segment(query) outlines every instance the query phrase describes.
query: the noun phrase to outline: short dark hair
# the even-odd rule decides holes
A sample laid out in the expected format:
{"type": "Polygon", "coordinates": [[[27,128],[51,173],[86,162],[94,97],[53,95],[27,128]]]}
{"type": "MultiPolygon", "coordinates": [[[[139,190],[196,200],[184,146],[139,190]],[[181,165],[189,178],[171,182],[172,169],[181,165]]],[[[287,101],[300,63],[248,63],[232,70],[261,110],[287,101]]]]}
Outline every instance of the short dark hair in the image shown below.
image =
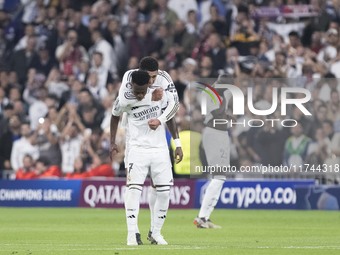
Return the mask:
{"type": "Polygon", "coordinates": [[[299,37],[299,35],[297,31],[292,31],[288,34],[289,38],[291,36],[300,38],[299,37]]]}
{"type": "Polygon", "coordinates": [[[9,103],[7,104],[3,107],[5,111],[6,110],[14,110],[14,107],[12,103],[9,103]]]}
{"type": "Polygon", "coordinates": [[[50,164],[50,160],[46,157],[43,156],[39,157],[36,161],[36,163],[40,162],[41,163],[45,166],[49,166],[50,164]]]}
{"type": "Polygon", "coordinates": [[[92,94],[88,88],[83,88],[78,92],[80,93],[84,92],[92,96],[92,94]]]}
{"type": "Polygon", "coordinates": [[[336,77],[333,73],[329,72],[325,74],[324,77],[325,78],[331,79],[335,79],[336,77]]]}
{"type": "Polygon", "coordinates": [[[133,71],[132,74],[132,82],[140,86],[144,86],[144,85],[148,84],[150,78],[149,74],[146,71],[140,70],[136,71],[133,71]]]}
{"type": "Polygon", "coordinates": [[[159,69],[159,65],[157,60],[153,57],[149,56],[142,58],[139,64],[139,69],[147,71],[157,71],[159,69]]]}

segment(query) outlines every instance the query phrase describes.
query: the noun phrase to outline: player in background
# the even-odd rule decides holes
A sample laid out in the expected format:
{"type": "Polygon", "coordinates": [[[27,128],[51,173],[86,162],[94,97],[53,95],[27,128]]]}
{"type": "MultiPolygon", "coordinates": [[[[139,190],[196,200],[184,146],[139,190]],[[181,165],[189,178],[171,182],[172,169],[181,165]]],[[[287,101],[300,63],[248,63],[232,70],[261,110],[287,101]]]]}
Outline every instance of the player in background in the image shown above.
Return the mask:
{"type": "MultiPolygon", "coordinates": [[[[156,119],[151,120],[149,125],[151,129],[156,129],[162,122],[162,124],[166,123],[176,146],[174,156],[176,163],[181,162],[183,155],[177,125],[174,117],[179,108],[179,103],[177,91],[170,75],[165,71],[159,69],[158,61],[154,58],[149,56],[142,58],[139,64],[139,69],[128,70],[124,75],[122,80],[122,84],[119,91],[118,97],[121,107],[132,106],[136,107],[140,104],[150,104],[152,100],[160,100],[159,95],[163,95],[163,89],[168,99],[168,104],[160,117],[156,119]],[[138,101],[132,91],[131,83],[132,73],[137,70],[145,70],[150,76],[150,88],[155,89],[154,93],[147,93],[141,101],[138,101]]],[[[151,216],[151,224],[150,229],[152,229],[154,220],[153,213],[157,194],[156,189],[152,186],[154,188],[150,188],[148,196],[151,216]]],[[[124,161],[127,169],[127,157],[129,149],[129,144],[126,144],[125,156],[124,161]]],[[[149,241],[152,233],[149,230],[148,237],[149,241]]],[[[129,131],[127,128],[126,133],[127,138],[129,135],[129,131]]]]}
{"type": "Polygon", "coordinates": [[[150,92],[149,83],[149,74],[144,71],[133,71],[131,74],[131,90],[137,101],[139,102],[138,107],[134,106],[122,106],[118,97],[113,106],[110,130],[111,130],[112,155],[118,150],[115,144],[115,139],[120,116],[123,112],[127,112],[127,122],[129,133],[128,141],[129,147],[127,158],[128,169],[127,174],[127,187],[125,203],[128,233],[127,240],[127,245],[139,245],[140,234],[135,231],[138,229],[138,220],[140,197],[145,179],[150,169],[151,177],[156,188],[156,199],[153,210],[153,221],[152,234],[150,238],[152,244],[168,245],[161,234],[161,230],[164,223],[169,205],[170,186],[173,185],[173,179],[169,152],[165,132],[165,123],[161,122],[156,128],[152,128],[152,123],[162,115],[162,111],[168,103],[165,91],[160,101],[151,101],[150,104],[145,103],[141,103],[143,98],[150,92]]]}
{"type": "MultiPolygon", "coordinates": [[[[211,98],[207,98],[207,112],[209,112],[206,116],[204,121],[205,127],[202,134],[202,143],[205,153],[207,162],[209,166],[230,166],[230,139],[228,131],[228,124],[219,124],[214,126],[213,121],[215,119],[231,119],[227,112],[228,108],[228,103],[232,96],[230,91],[221,89],[216,89],[223,101],[221,105],[215,105],[211,98]]],[[[198,228],[221,228],[221,226],[215,224],[209,219],[218,201],[224,183],[226,179],[226,175],[223,173],[215,173],[210,175],[211,179],[206,189],[199,212],[198,217],[195,218],[194,223],[198,228]]],[[[232,84],[232,79],[226,76],[220,75],[215,84],[232,84]]]]}

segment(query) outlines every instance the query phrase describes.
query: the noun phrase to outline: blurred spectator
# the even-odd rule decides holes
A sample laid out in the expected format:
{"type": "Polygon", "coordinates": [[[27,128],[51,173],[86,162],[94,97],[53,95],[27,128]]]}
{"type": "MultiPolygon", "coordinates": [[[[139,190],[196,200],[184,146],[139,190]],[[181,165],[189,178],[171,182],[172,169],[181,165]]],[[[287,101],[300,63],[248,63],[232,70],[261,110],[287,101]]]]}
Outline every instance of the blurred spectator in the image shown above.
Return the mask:
{"type": "Polygon", "coordinates": [[[240,68],[238,60],[239,58],[239,53],[236,47],[231,47],[226,50],[226,64],[224,68],[224,72],[231,75],[235,75],[237,77],[239,76],[241,71],[240,68]]]}
{"type": "Polygon", "coordinates": [[[288,35],[289,40],[289,44],[288,48],[289,46],[288,53],[290,54],[293,52],[291,51],[297,50],[298,47],[301,46],[300,36],[299,36],[298,32],[294,31],[291,31],[288,35]]]}
{"type": "Polygon", "coordinates": [[[35,165],[35,173],[39,179],[45,179],[56,178],[61,177],[61,171],[59,167],[55,165],[52,165],[47,158],[44,157],[40,157],[36,160],[35,165]]]}
{"type": "Polygon", "coordinates": [[[21,128],[20,135],[21,133],[21,138],[15,141],[14,141],[11,153],[11,158],[10,160],[12,169],[16,172],[19,168],[23,167],[23,159],[25,155],[31,155],[33,159],[37,159],[39,154],[37,146],[34,146],[32,142],[32,131],[29,123],[23,123],[21,124],[21,128]]]}
{"type": "Polygon", "coordinates": [[[110,130],[110,124],[112,112],[112,104],[114,101],[112,96],[108,96],[104,98],[103,97],[102,104],[105,110],[103,119],[100,126],[103,131],[108,130],[110,130]]]}
{"type": "Polygon", "coordinates": [[[91,92],[86,88],[84,88],[79,91],[78,100],[78,108],[77,110],[80,116],[83,111],[83,107],[84,108],[90,109],[91,107],[95,109],[97,113],[96,118],[98,119],[102,119],[103,117],[104,112],[103,108],[93,96],[91,92]]]}
{"type": "Polygon", "coordinates": [[[76,124],[80,129],[82,131],[86,130],[85,129],[84,125],[83,125],[77,112],[77,105],[73,103],[66,103],[60,110],[57,117],[56,124],[61,133],[65,127],[70,120],[76,124]]]}
{"type": "Polygon", "coordinates": [[[195,34],[198,35],[199,33],[198,22],[197,17],[197,13],[193,10],[189,10],[187,14],[187,19],[186,26],[187,32],[191,34],[195,34]]]}
{"type": "Polygon", "coordinates": [[[75,165],[74,166],[75,172],[73,173],[67,173],[65,177],[68,179],[81,179],[95,177],[115,177],[114,172],[111,166],[107,164],[103,164],[93,168],[89,168],[87,171],[85,168],[83,162],[81,158],[77,158],[75,161],[75,165]]]}
{"type": "Polygon", "coordinates": [[[38,50],[38,54],[39,58],[33,59],[35,60],[31,63],[31,67],[35,68],[37,71],[42,73],[47,77],[49,74],[52,68],[57,66],[57,62],[54,59],[54,57],[51,57],[49,52],[46,46],[41,46],[38,50]]]}
{"type": "Polygon", "coordinates": [[[93,128],[90,135],[84,137],[83,142],[81,148],[81,156],[84,163],[86,169],[88,169],[93,166],[99,166],[101,161],[98,154],[100,151],[99,152],[100,146],[102,133],[103,133],[101,129],[99,128],[93,128]]]}
{"type": "Polygon", "coordinates": [[[152,53],[156,51],[156,42],[154,37],[150,32],[148,29],[148,26],[146,22],[139,22],[135,30],[135,32],[130,38],[128,42],[129,49],[128,52],[130,56],[133,56],[139,58],[137,59],[141,59],[143,56],[152,55],[152,53]]]}
{"type": "MultiPolygon", "coordinates": [[[[35,37],[36,35],[35,30],[35,26],[32,24],[26,24],[25,29],[25,34],[19,41],[16,45],[14,49],[16,51],[21,50],[27,48],[28,40],[31,37],[35,37]]],[[[35,48],[36,50],[42,45],[43,41],[39,40],[41,38],[37,37],[36,36],[37,42],[35,48]]]]}
{"type": "Polygon", "coordinates": [[[309,137],[315,137],[315,133],[314,135],[315,130],[313,122],[314,121],[306,117],[297,107],[292,110],[292,118],[301,124],[302,128],[303,126],[304,134],[305,134],[309,137]]]}
{"type": "Polygon", "coordinates": [[[340,119],[340,98],[339,91],[335,89],[333,89],[332,91],[331,89],[330,101],[328,105],[327,103],[328,109],[328,114],[327,118],[331,120],[335,121],[340,119]]]}
{"type": "Polygon", "coordinates": [[[78,80],[74,80],[72,83],[68,84],[69,88],[70,89],[66,90],[62,93],[61,100],[61,105],[63,105],[66,103],[70,103],[76,105],[78,104],[79,100],[79,96],[80,92],[85,86],[82,82],[78,80]]]}
{"type": "Polygon", "coordinates": [[[241,56],[249,55],[249,46],[252,42],[260,40],[259,39],[259,35],[255,32],[254,27],[254,23],[249,19],[248,14],[249,11],[247,7],[243,6],[239,6],[238,12],[236,20],[236,23],[233,28],[234,30],[233,34],[231,38],[231,45],[237,48],[241,56]]]}
{"type": "Polygon", "coordinates": [[[23,121],[27,120],[27,116],[26,112],[27,109],[22,100],[16,100],[12,102],[13,106],[13,110],[14,114],[18,116],[21,121],[23,121]]]}
{"type": "Polygon", "coordinates": [[[159,19],[164,21],[165,24],[170,24],[168,25],[173,26],[178,18],[177,14],[172,9],[168,7],[168,0],[156,0],[155,3],[158,9],[157,10],[158,14],[159,12],[159,19]]]}
{"type": "Polygon", "coordinates": [[[302,125],[298,123],[297,125],[291,128],[291,132],[292,136],[289,137],[286,141],[284,151],[284,155],[283,162],[285,165],[302,166],[305,161],[307,154],[308,147],[311,141],[311,139],[305,135],[303,134],[303,130],[302,125]]]}
{"type": "Polygon", "coordinates": [[[39,0],[40,1],[22,1],[24,4],[23,8],[24,7],[23,11],[22,20],[23,23],[32,23],[35,19],[39,8],[41,4],[42,6],[43,1],[39,0]]]}
{"type": "Polygon", "coordinates": [[[94,30],[91,34],[91,37],[94,44],[90,49],[89,51],[91,56],[92,57],[95,52],[99,52],[102,54],[103,60],[103,67],[110,71],[114,78],[117,74],[117,69],[118,71],[117,64],[117,56],[112,47],[103,37],[102,32],[98,30],[94,30]]]}
{"type": "Polygon", "coordinates": [[[211,57],[207,56],[203,56],[200,62],[200,77],[205,78],[217,77],[215,73],[213,73],[213,63],[211,57]]]}
{"type": "Polygon", "coordinates": [[[8,93],[8,97],[9,103],[13,104],[17,101],[22,101],[22,97],[21,93],[20,88],[16,86],[13,86],[9,89],[8,93]]]}
{"type": "Polygon", "coordinates": [[[129,58],[128,63],[127,69],[129,70],[134,69],[138,69],[139,67],[139,61],[137,57],[133,56],[129,58]]]}
{"type": "Polygon", "coordinates": [[[312,128],[312,133],[314,137],[315,133],[315,132],[317,128],[322,127],[323,123],[327,120],[327,109],[326,105],[322,103],[318,108],[317,106],[316,112],[315,112],[313,117],[314,117],[312,128]]]}
{"type": "Polygon", "coordinates": [[[167,4],[168,8],[172,10],[177,14],[178,18],[184,21],[186,20],[186,16],[188,12],[188,11],[193,10],[197,11],[198,9],[197,2],[194,0],[180,1],[182,0],[168,0],[170,1],[164,0],[157,0],[162,3],[160,4],[164,6],[164,2],[168,2],[167,4]]]}
{"type": "Polygon", "coordinates": [[[34,36],[30,36],[27,40],[27,44],[25,48],[14,52],[12,55],[9,66],[10,66],[11,70],[15,71],[18,77],[19,84],[21,85],[25,84],[27,77],[27,72],[31,64],[37,61],[38,61],[38,55],[36,51],[35,52],[36,43],[36,39],[34,36]]]}
{"type": "Polygon", "coordinates": [[[44,87],[44,83],[46,79],[46,78],[44,75],[44,74],[37,72],[38,71],[34,68],[30,68],[28,71],[27,83],[25,85],[24,98],[27,102],[28,103],[32,103],[28,101],[31,100],[33,100],[37,98],[37,94],[40,92],[38,91],[44,87]]]}
{"type": "Polygon", "coordinates": [[[69,76],[67,75],[76,74],[77,72],[77,68],[79,65],[81,61],[89,61],[88,56],[86,51],[84,47],[78,44],[78,36],[76,31],[74,30],[68,30],[66,39],[63,44],[57,47],[55,55],[60,64],[60,69],[64,75],[69,76]]]}
{"type": "Polygon", "coordinates": [[[89,50],[93,44],[93,42],[91,38],[91,35],[93,31],[100,29],[100,25],[98,17],[94,15],[91,16],[91,10],[90,10],[85,6],[83,9],[83,18],[89,17],[89,19],[88,24],[84,24],[85,27],[78,27],[79,40],[80,44],[84,46],[87,50],[89,50]],[[85,11],[86,13],[86,14],[84,13],[85,11]]]}
{"type": "Polygon", "coordinates": [[[118,69],[118,73],[121,78],[124,73],[127,63],[128,57],[127,52],[127,48],[125,44],[125,39],[121,34],[121,29],[119,19],[116,17],[112,17],[108,22],[106,31],[105,38],[111,45],[116,56],[117,56],[116,65],[118,69]]]}
{"type": "Polygon", "coordinates": [[[18,180],[25,180],[34,179],[38,176],[37,175],[35,172],[34,160],[31,155],[25,155],[23,159],[23,166],[20,168],[18,170],[15,174],[15,179],[18,180]]]}
{"type": "Polygon", "coordinates": [[[103,113],[99,113],[97,109],[97,108],[88,105],[83,107],[82,106],[80,113],[80,117],[82,122],[85,127],[93,130],[94,129],[97,127],[100,127],[101,123],[103,119],[103,113]]]}
{"type": "Polygon", "coordinates": [[[210,16],[210,20],[212,23],[213,27],[214,27],[216,32],[222,36],[226,36],[228,33],[228,28],[225,19],[226,12],[224,6],[222,5],[222,1],[218,0],[213,0],[214,3],[210,5],[209,12],[210,16]]]}
{"type": "Polygon", "coordinates": [[[8,51],[9,45],[7,38],[6,39],[5,34],[4,27],[0,26],[0,66],[2,66],[6,63],[3,62],[8,58],[8,54],[9,50],[8,51]]]}
{"type": "Polygon", "coordinates": [[[21,87],[18,81],[18,77],[16,72],[14,71],[10,71],[8,77],[8,81],[10,86],[13,87],[21,88],[21,87]]]}
{"type": "Polygon", "coordinates": [[[88,88],[94,98],[99,101],[103,98],[108,95],[108,91],[107,91],[106,87],[100,87],[99,83],[98,76],[97,72],[93,71],[94,72],[90,72],[87,78],[86,84],[87,90],[88,88]]]}
{"type": "Polygon", "coordinates": [[[314,139],[312,141],[309,145],[307,155],[306,162],[310,164],[314,164],[315,166],[322,165],[328,156],[330,152],[329,150],[330,146],[330,140],[325,133],[323,129],[321,127],[316,130],[314,139]]]}
{"type": "Polygon", "coordinates": [[[335,29],[329,29],[326,34],[327,35],[327,39],[326,43],[322,49],[319,52],[317,56],[317,60],[324,64],[328,65],[329,61],[335,59],[337,55],[337,51],[338,35],[338,31],[335,29]]]}
{"type": "Polygon", "coordinates": [[[0,102],[0,106],[3,106],[8,103],[8,100],[6,96],[8,93],[9,88],[10,90],[10,84],[8,72],[5,70],[0,70],[0,102]]]}
{"type": "Polygon", "coordinates": [[[61,168],[63,173],[72,173],[74,170],[74,163],[76,159],[80,156],[81,147],[83,136],[82,138],[83,127],[79,125],[77,121],[74,121],[75,117],[70,116],[67,124],[64,128],[61,134],[60,140],[60,144],[62,159],[62,163],[61,168]]]}
{"type": "Polygon", "coordinates": [[[75,159],[74,164],[74,169],[73,173],[66,173],[65,177],[68,179],[79,179],[86,178],[88,175],[86,171],[86,169],[83,161],[81,157],[79,157],[75,159]]]}
{"type": "Polygon", "coordinates": [[[176,56],[177,64],[181,63],[185,58],[190,57],[190,56],[195,45],[196,36],[187,32],[184,21],[178,20],[177,20],[175,25],[174,28],[173,40],[174,44],[170,49],[170,53],[174,54],[176,56]]]}
{"type": "MultiPolygon", "coordinates": [[[[107,68],[103,65],[103,56],[101,52],[94,52],[92,56],[92,62],[93,64],[91,68],[90,69],[90,75],[91,77],[91,73],[96,73],[97,79],[97,84],[98,90],[105,89],[106,89],[107,84],[112,83],[113,83],[113,78],[111,74],[107,68]]],[[[86,78],[89,79],[89,78],[90,77],[86,78]]]]}
{"type": "Polygon", "coordinates": [[[161,58],[167,58],[169,51],[173,44],[173,39],[170,35],[169,37],[170,30],[171,31],[169,26],[166,24],[160,24],[157,29],[156,32],[156,45],[157,55],[161,58]]]}
{"type": "MultiPolygon", "coordinates": [[[[333,169],[340,164],[340,132],[334,132],[333,123],[332,121],[324,121],[322,128],[325,134],[330,140],[330,145],[328,148],[328,154],[326,160],[325,158],[325,163],[329,168],[333,168],[333,169]]],[[[338,173],[329,171],[328,173],[327,171],[326,177],[330,180],[326,181],[329,183],[329,182],[333,183],[334,181],[338,182],[340,181],[338,173]]]]}
{"type": "Polygon", "coordinates": [[[47,87],[49,95],[50,94],[55,94],[59,99],[62,98],[63,93],[67,92],[69,89],[69,88],[64,80],[62,80],[62,76],[59,69],[55,67],[51,69],[47,77],[47,79],[45,83],[46,88],[47,87]]]}
{"type": "Polygon", "coordinates": [[[224,67],[226,63],[226,51],[220,37],[218,33],[211,33],[207,40],[207,45],[210,49],[207,53],[207,55],[211,58],[212,62],[212,69],[214,73],[215,78],[217,73],[216,71],[223,70],[224,67]]]}
{"type": "Polygon", "coordinates": [[[65,19],[61,18],[59,18],[58,20],[57,18],[57,23],[55,27],[51,27],[51,33],[46,43],[46,45],[48,48],[50,52],[50,56],[53,56],[54,58],[56,51],[57,47],[63,44],[63,43],[66,39],[67,35],[67,22],[65,19]]]}
{"type": "Polygon", "coordinates": [[[324,79],[320,80],[317,85],[316,90],[315,92],[318,94],[318,98],[324,102],[329,102],[331,98],[331,90],[336,90],[337,88],[337,82],[338,82],[334,74],[330,73],[328,73],[324,75],[324,79]]]}
{"type": "Polygon", "coordinates": [[[48,107],[45,103],[45,101],[48,95],[47,89],[43,87],[41,87],[34,90],[34,97],[31,93],[30,89],[26,88],[24,92],[24,98],[26,102],[30,105],[29,107],[28,114],[32,129],[35,129],[38,124],[38,120],[46,115],[48,111],[48,107]]]}
{"type": "Polygon", "coordinates": [[[186,88],[186,84],[180,81],[179,77],[179,73],[177,69],[171,69],[169,72],[169,74],[173,81],[177,91],[180,103],[181,102],[182,102],[184,98],[184,92],[186,88]]]}
{"type": "Polygon", "coordinates": [[[4,130],[3,134],[0,137],[0,170],[5,169],[11,169],[11,161],[10,163],[13,144],[16,140],[20,139],[21,135],[21,122],[18,116],[14,115],[9,118],[8,123],[9,121],[9,126],[7,130],[4,130]]]}
{"type": "Polygon", "coordinates": [[[9,102],[8,98],[6,96],[5,91],[1,86],[0,88],[0,116],[1,118],[4,109],[3,109],[9,102]]]}
{"type": "Polygon", "coordinates": [[[257,134],[258,138],[258,142],[263,146],[263,153],[260,155],[261,161],[260,163],[264,165],[279,166],[282,164],[282,157],[284,149],[284,145],[286,140],[288,136],[286,130],[279,130],[277,126],[270,122],[266,122],[263,128],[261,128],[257,134]]]}
{"type": "Polygon", "coordinates": [[[39,157],[43,157],[47,159],[50,164],[60,166],[61,164],[61,154],[59,146],[59,134],[58,129],[56,125],[51,123],[50,119],[48,117],[44,118],[40,118],[39,123],[33,134],[32,139],[32,144],[36,145],[38,149],[39,153],[39,157]]]}
{"type": "Polygon", "coordinates": [[[8,131],[9,126],[9,122],[10,118],[14,115],[14,108],[12,104],[8,103],[2,107],[2,112],[0,115],[0,137],[5,133],[8,131]]]}

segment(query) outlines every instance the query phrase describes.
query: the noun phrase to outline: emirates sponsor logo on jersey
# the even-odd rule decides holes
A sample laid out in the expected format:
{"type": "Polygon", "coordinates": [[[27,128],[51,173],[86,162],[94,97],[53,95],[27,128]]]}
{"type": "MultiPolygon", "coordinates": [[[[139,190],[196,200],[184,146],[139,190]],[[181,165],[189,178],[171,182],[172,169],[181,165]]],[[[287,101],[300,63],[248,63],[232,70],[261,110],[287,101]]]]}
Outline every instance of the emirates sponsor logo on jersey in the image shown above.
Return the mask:
{"type": "Polygon", "coordinates": [[[136,118],[142,118],[147,115],[151,115],[150,114],[158,111],[159,109],[160,111],[160,107],[159,106],[155,106],[141,111],[139,112],[133,113],[133,116],[136,118]]]}

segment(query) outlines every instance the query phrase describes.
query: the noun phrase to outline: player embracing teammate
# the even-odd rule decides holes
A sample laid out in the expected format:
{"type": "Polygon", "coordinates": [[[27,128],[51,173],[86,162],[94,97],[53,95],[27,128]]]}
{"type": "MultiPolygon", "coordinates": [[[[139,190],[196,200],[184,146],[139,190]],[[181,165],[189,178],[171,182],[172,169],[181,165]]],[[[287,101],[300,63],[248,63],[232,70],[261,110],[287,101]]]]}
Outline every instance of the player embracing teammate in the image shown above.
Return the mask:
{"type": "Polygon", "coordinates": [[[166,217],[169,205],[170,186],[173,186],[173,180],[171,164],[168,147],[166,139],[165,127],[166,123],[176,144],[175,157],[179,163],[183,156],[176,125],[173,118],[178,110],[179,105],[177,92],[169,75],[164,71],[158,70],[158,64],[157,60],[151,57],[146,57],[141,60],[139,69],[127,71],[124,75],[122,84],[118,96],[113,105],[110,129],[111,131],[111,156],[117,152],[117,147],[115,141],[118,123],[121,115],[125,112],[127,116],[127,129],[125,158],[124,160],[127,171],[127,187],[125,202],[126,217],[128,233],[127,238],[127,245],[137,245],[142,244],[138,226],[138,219],[140,199],[143,185],[149,171],[154,187],[150,190],[149,197],[149,203],[151,215],[151,226],[148,237],[152,244],[168,245],[161,234],[161,230],[166,217]]]}

